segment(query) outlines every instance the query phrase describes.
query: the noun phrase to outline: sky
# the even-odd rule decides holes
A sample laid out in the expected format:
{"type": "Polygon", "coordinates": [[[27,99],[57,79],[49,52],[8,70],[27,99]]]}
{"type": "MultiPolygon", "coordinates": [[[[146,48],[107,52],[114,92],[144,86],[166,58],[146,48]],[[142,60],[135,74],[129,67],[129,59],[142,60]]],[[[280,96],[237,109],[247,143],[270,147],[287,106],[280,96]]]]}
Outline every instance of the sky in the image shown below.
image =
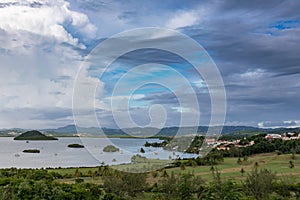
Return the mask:
{"type": "Polygon", "coordinates": [[[95,126],[94,122],[89,121],[90,116],[96,114],[97,122],[101,127],[166,126],[194,125],[195,121],[199,120],[199,125],[209,125],[214,113],[211,109],[212,103],[211,97],[221,93],[217,88],[222,86],[226,93],[226,109],[225,125],[242,125],[263,127],[291,127],[300,126],[300,1],[288,0],[243,1],[233,0],[162,1],[72,0],[0,0],[0,128],[54,128],[74,123],[74,94],[78,99],[80,112],[75,113],[84,126],[95,126]],[[105,59],[100,60],[104,55],[110,58],[126,46],[130,50],[130,45],[122,46],[120,42],[133,42],[133,46],[138,44],[144,46],[155,44],[170,47],[177,45],[186,48],[186,43],[179,40],[176,33],[187,36],[203,47],[199,52],[193,49],[187,52],[194,60],[206,66],[216,67],[224,85],[211,85],[214,81],[209,81],[188,61],[175,53],[157,49],[147,48],[129,51],[119,57],[107,67],[105,59]],[[146,31],[126,37],[113,36],[123,31],[136,30],[147,27],[155,27],[175,32],[173,36],[167,31],[159,31],[152,35],[146,31]],[[111,37],[115,37],[115,43],[99,56],[95,50],[111,37]],[[78,93],[75,86],[84,67],[83,78],[88,86],[78,93]],[[97,86],[92,96],[86,97],[92,87],[97,86]],[[85,106],[93,103],[93,113],[85,106]],[[90,64],[83,67],[86,62],[90,64]]]}

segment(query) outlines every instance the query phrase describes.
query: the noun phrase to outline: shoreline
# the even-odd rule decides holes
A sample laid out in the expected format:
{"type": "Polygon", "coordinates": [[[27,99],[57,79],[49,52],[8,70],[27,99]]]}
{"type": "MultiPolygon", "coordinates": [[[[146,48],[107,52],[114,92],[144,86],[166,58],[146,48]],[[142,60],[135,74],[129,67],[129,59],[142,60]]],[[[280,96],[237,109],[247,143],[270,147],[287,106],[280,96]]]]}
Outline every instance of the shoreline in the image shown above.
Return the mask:
{"type": "MultiPolygon", "coordinates": [[[[172,138],[170,137],[163,136],[151,137],[142,137],[126,136],[119,135],[113,136],[99,136],[95,135],[94,137],[94,135],[86,136],[79,136],[73,135],[75,136],[63,135],[51,135],[51,136],[59,138],[112,138],[129,139],[155,139],[168,138],[172,138]]],[[[14,138],[17,136],[4,135],[0,135],[0,138],[14,138]]]]}

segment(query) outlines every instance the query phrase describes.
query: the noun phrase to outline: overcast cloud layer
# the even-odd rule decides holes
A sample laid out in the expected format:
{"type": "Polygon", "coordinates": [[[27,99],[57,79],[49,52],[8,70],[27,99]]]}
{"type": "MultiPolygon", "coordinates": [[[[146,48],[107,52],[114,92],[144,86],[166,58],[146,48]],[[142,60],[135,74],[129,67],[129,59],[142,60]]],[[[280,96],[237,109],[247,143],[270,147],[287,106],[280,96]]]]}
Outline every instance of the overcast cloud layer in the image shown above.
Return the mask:
{"type": "MultiPolygon", "coordinates": [[[[248,125],[264,127],[289,126],[287,127],[300,126],[300,40],[300,1],[287,0],[245,1],[232,0],[226,1],[213,0],[205,1],[125,1],[71,0],[0,0],[0,128],[46,128],[62,126],[74,123],[72,111],[72,97],[74,80],[83,60],[93,47],[112,35],[131,28],[158,27],[174,29],[189,36],[198,42],[206,49],[217,65],[223,78],[228,99],[226,125],[248,125]]],[[[132,115],[138,117],[138,124],[145,125],[149,119],[143,115],[149,105],[162,104],[169,115],[166,126],[178,125],[181,110],[177,108],[179,104],[171,93],[166,91],[146,93],[147,87],[133,98],[136,106],[132,109],[132,115]]],[[[146,50],[125,55],[111,66],[119,75],[130,66],[152,62],[174,66],[182,64],[186,73],[194,74],[186,62],[171,54],[146,50]]],[[[210,116],[209,106],[210,106],[209,96],[205,91],[205,83],[191,79],[200,103],[202,125],[208,124],[210,116]]],[[[109,107],[105,99],[96,99],[97,113],[103,127],[116,127],[110,114],[109,107]]],[[[110,81],[112,76],[109,72],[102,82],[99,93],[109,94],[113,85],[110,81]]],[[[92,76],[90,81],[100,81],[92,76]]],[[[162,43],[167,39],[162,37],[162,43]]]]}

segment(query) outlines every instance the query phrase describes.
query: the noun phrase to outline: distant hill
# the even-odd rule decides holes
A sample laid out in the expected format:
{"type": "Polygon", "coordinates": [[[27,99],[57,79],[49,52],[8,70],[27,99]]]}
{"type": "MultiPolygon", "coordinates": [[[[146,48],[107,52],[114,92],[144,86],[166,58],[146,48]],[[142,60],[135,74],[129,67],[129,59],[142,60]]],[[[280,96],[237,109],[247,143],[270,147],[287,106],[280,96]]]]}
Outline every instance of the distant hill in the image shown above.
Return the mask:
{"type": "MultiPolygon", "coordinates": [[[[67,125],[69,126],[62,127],[55,129],[46,129],[42,131],[58,136],[61,135],[73,135],[77,133],[83,133],[92,136],[96,136],[103,135],[103,131],[106,136],[126,136],[130,135],[134,136],[147,137],[156,133],[158,133],[154,136],[167,136],[167,137],[176,135],[180,127],[166,127],[160,130],[156,128],[138,128],[140,127],[132,128],[128,128],[123,130],[119,129],[105,128],[100,129],[96,127],[85,128],[81,127],[77,127],[77,130],[75,125],[67,125]]],[[[216,126],[214,127],[210,127],[210,131],[218,133],[222,128],[221,135],[232,134],[246,134],[269,133],[278,133],[289,132],[293,131],[300,132],[300,128],[284,128],[268,129],[264,129],[256,127],[246,126],[216,126]]],[[[181,127],[182,134],[189,134],[193,133],[196,128],[198,134],[206,134],[208,130],[209,126],[199,126],[197,127],[181,127]]]]}
{"type": "Polygon", "coordinates": [[[68,136],[73,136],[78,133],[83,134],[89,136],[101,136],[104,132],[106,135],[115,136],[129,136],[121,130],[120,129],[116,129],[102,128],[102,130],[96,127],[88,127],[90,128],[82,127],[77,127],[74,125],[67,125],[69,126],[62,127],[55,129],[45,129],[41,130],[44,132],[50,133],[57,136],[61,135],[68,136]]]}
{"type": "Polygon", "coordinates": [[[57,129],[43,129],[43,131],[50,133],[54,133],[69,134],[75,134],[77,133],[76,126],[74,125],[68,125],[68,126],[56,128],[57,129]]]}
{"type": "MultiPolygon", "coordinates": [[[[258,127],[242,126],[216,126],[212,127],[204,126],[200,126],[196,127],[181,127],[180,130],[182,135],[188,135],[196,132],[194,131],[197,130],[197,134],[203,135],[207,134],[208,130],[210,130],[210,133],[214,134],[215,133],[220,133],[220,131],[222,135],[229,134],[244,133],[244,132],[248,133],[259,132],[265,132],[265,129],[257,128],[258,127]]],[[[179,130],[179,127],[168,127],[161,129],[157,135],[158,136],[165,136],[169,137],[171,136],[175,136],[179,130]]]]}
{"type": "MultiPolygon", "coordinates": [[[[90,128],[82,127],[77,127],[77,130],[75,125],[70,125],[54,129],[42,129],[39,131],[49,134],[53,135],[57,137],[64,136],[73,136],[79,133],[80,135],[85,136],[104,136],[103,133],[107,136],[112,137],[116,137],[120,136],[123,137],[132,136],[147,137],[152,136],[156,133],[156,137],[160,136],[165,137],[171,137],[176,135],[180,127],[166,127],[160,130],[156,128],[138,128],[140,127],[132,128],[128,128],[123,130],[119,129],[109,128],[104,128],[100,129],[96,127],[88,127],[90,128]]],[[[256,127],[246,126],[224,126],[222,127],[218,126],[210,127],[210,131],[218,133],[222,128],[222,135],[233,134],[251,135],[261,133],[275,133],[294,132],[292,131],[300,132],[300,127],[296,128],[286,128],[264,129],[256,127]]],[[[182,134],[190,134],[195,132],[192,130],[196,129],[198,134],[203,135],[207,133],[209,126],[199,126],[197,127],[181,127],[182,134]]],[[[16,135],[29,130],[17,129],[2,129],[0,132],[0,136],[13,136],[8,132],[15,132],[16,135]]]]}
{"type": "Polygon", "coordinates": [[[28,131],[14,138],[14,140],[56,140],[58,139],[50,136],[47,136],[38,131],[34,130],[32,131],[28,131]]]}

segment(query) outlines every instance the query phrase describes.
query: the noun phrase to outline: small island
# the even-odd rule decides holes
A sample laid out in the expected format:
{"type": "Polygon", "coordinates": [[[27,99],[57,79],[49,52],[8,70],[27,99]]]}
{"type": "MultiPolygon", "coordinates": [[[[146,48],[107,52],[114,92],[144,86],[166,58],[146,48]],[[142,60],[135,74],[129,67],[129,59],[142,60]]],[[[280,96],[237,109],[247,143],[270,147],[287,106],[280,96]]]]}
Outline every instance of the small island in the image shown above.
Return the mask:
{"type": "Polygon", "coordinates": [[[40,150],[36,149],[26,149],[28,150],[23,150],[23,153],[40,153],[40,150]]]}
{"type": "Polygon", "coordinates": [[[104,147],[103,151],[106,152],[118,152],[119,150],[120,149],[112,145],[106,145],[108,146],[104,147]]]}
{"type": "Polygon", "coordinates": [[[157,142],[149,143],[147,140],[146,143],[143,145],[146,147],[164,147],[169,143],[167,141],[157,142]]]}
{"type": "Polygon", "coordinates": [[[30,131],[28,131],[14,138],[14,140],[28,140],[26,141],[33,140],[59,140],[56,138],[51,136],[47,136],[38,131],[34,130],[30,131]]]}
{"type": "Polygon", "coordinates": [[[84,145],[78,144],[69,144],[68,147],[71,148],[84,148],[84,145]]]}

